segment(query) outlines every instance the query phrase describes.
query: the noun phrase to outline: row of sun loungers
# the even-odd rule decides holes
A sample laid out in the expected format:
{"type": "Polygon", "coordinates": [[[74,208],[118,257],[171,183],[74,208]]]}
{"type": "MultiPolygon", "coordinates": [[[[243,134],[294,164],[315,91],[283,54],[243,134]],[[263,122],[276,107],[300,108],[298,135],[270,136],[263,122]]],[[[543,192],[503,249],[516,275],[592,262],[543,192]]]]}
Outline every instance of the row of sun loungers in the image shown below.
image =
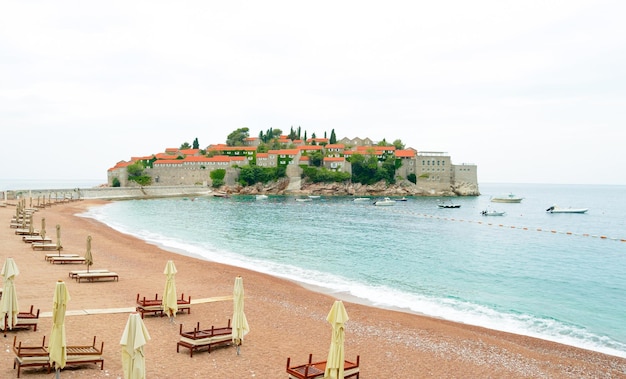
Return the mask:
{"type": "MultiPolygon", "coordinates": [[[[136,301],[137,302],[136,311],[140,313],[143,320],[144,314],[151,313],[155,315],[164,316],[162,303],[162,299],[158,299],[158,294],[155,294],[154,299],[146,299],[146,297],[141,297],[138,293],[136,301]]],[[[190,314],[191,304],[191,300],[190,296],[186,299],[184,298],[184,294],[181,294],[181,298],[177,300],[178,307],[178,311],[181,312],[187,311],[188,314],[190,314]]]]}
{"type": "Polygon", "coordinates": [[[226,344],[232,342],[232,327],[231,329],[230,318],[226,327],[216,328],[213,326],[209,329],[200,329],[199,321],[193,331],[184,332],[182,323],[180,326],[180,339],[177,343],[177,352],[179,352],[179,348],[182,346],[189,349],[190,357],[192,357],[194,350],[198,350],[206,348],[210,354],[211,347],[215,345],[226,344]]]}
{"type": "MultiPolygon", "coordinates": [[[[292,367],[290,364],[290,358],[287,359],[287,364],[286,369],[289,379],[323,379],[326,366],[326,361],[312,362],[312,355],[310,353],[308,363],[292,367]]],[[[344,360],[344,374],[343,378],[353,378],[358,379],[360,370],[359,366],[360,362],[360,356],[357,357],[355,362],[344,360]]]]}
{"type": "MultiPolygon", "coordinates": [[[[48,348],[45,345],[45,335],[40,346],[22,346],[22,342],[17,343],[17,335],[13,342],[13,351],[15,355],[13,368],[18,370],[17,377],[20,377],[21,367],[39,367],[46,368],[48,373],[50,373],[51,367],[48,348]]],[[[96,347],[96,337],[94,336],[92,345],[81,345],[75,346],[69,345],[66,347],[67,355],[66,365],[93,363],[100,364],[100,369],[103,370],[104,360],[103,355],[103,348],[104,342],[101,342],[100,347],[96,347]]]]}

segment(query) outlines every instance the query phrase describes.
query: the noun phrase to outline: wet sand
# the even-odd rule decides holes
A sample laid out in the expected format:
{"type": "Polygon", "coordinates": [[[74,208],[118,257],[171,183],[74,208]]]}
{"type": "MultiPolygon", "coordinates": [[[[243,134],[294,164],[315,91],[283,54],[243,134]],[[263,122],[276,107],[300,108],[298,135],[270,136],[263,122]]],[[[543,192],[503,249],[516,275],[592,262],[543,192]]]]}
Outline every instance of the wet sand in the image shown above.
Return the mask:
{"type": "MultiPolygon", "coordinates": [[[[286,378],[285,365],[289,356],[294,364],[304,364],[312,352],[314,360],[325,360],[330,341],[331,329],[325,318],[335,299],[331,296],[315,292],[292,282],[259,273],[169,252],[130,236],[122,234],[94,220],[76,216],[89,207],[106,203],[98,200],[84,200],[44,207],[34,214],[34,225],[38,230],[45,216],[47,235],[56,240],[55,224],[60,224],[63,253],[85,254],[87,235],[92,237],[93,269],[106,269],[119,273],[119,282],[78,282],[67,277],[70,270],[85,269],[84,265],[47,263],[44,258],[46,252],[33,250],[8,226],[15,211],[15,206],[0,207],[0,218],[6,225],[0,228],[0,261],[13,256],[21,272],[15,281],[21,311],[28,310],[31,304],[42,312],[37,330],[8,331],[0,353],[0,378],[16,377],[12,347],[14,336],[25,345],[37,345],[50,334],[52,301],[56,280],[65,280],[71,297],[66,319],[68,345],[90,344],[95,336],[104,343],[104,370],[93,364],[66,367],[62,372],[62,378],[122,378],[120,339],[128,317],[127,310],[135,307],[137,294],[148,297],[163,293],[165,282],[164,268],[167,260],[172,259],[177,266],[176,284],[178,292],[195,299],[218,299],[191,305],[191,314],[179,313],[172,325],[166,317],[146,316],[144,322],[151,336],[145,349],[148,378],[286,378]],[[243,275],[245,290],[245,309],[251,332],[245,337],[240,356],[232,346],[212,348],[211,352],[196,352],[192,358],[186,348],[176,351],[180,325],[191,330],[199,321],[201,328],[224,327],[232,315],[232,292],[235,278],[243,275]],[[119,308],[124,312],[69,315],[84,310],[119,308]]],[[[346,325],[346,359],[353,360],[359,354],[361,363],[360,379],[412,378],[626,378],[626,359],[528,337],[344,301],[350,319],[346,325]]],[[[39,368],[23,368],[21,378],[49,378],[54,376],[39,368]]]]}

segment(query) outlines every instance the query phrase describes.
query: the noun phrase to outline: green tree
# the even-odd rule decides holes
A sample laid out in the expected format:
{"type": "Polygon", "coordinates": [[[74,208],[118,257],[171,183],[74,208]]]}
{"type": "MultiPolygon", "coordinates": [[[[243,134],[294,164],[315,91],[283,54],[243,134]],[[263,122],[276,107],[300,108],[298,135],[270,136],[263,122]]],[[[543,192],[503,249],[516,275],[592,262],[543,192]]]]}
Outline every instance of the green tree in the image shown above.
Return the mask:
{"type": "Polygon", "coordinates": [[[196,137],[193,142],[193,147],[191,148],[195,149],[199,149],[199,142],[197,137],[196,137]]]}
{"type": "Polygon", "coordinates": [[[181,150],[190,149],[191,147],[191,145],[187,142],[183,142],[185,143],[182,143],[179,149],[181,150]]]}
{"type": "Polygon", "coordinates": [[[249,137],[249,128],[245,127],[243,128],[239,128],[232,132],[227,136],[226,144],[229,146],[243,146],[244,144],[244,140],[249,137]]]}
{"type": "Polygon", "coordinates": [[[336,144],[337,142],[336,134],[334,129],[332,129],[329,141],[330,144],[336,144]]]}
{"type": "Polygon", "coordinates": [[[400,139],[396,139],[395,141],[394,139],[393,146],[398,150],[403,150],[405,149],[405,145],[400,139]]]}
{"type": "Polygon", "coordinates": [[[309,155],[310,162],[312,166],[318,167],[322,166],[324,156],[321,150],[318,150],[309,155]]]}

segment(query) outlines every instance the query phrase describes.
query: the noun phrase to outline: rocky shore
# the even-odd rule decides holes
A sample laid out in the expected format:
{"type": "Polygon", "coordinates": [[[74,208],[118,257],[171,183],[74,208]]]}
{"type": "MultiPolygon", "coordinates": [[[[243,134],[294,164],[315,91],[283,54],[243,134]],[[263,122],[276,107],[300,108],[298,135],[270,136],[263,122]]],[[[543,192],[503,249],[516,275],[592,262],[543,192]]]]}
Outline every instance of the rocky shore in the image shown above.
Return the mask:
{"type": "Polygon", "coordinates": [[[478,185],[467,183],[461,183],[457,186],[446,189],[436,189],[431,186],[418,184],[407,181],[391,185],[389,185],[382,181],[372,185],[365,185],[357,183],[314,183],[302,182],[299,189],[291,189],[289,185],[289,179],[286,178],[279,181],[265,184],[258,183],[252,186],[244,186],[238,185],[221,187],[219,191],[231,194],[250,195],[264,194],[269,195],[311,195],[334,196],[432,196],[436,197],[451,196],[480,196],[478,185]]]}

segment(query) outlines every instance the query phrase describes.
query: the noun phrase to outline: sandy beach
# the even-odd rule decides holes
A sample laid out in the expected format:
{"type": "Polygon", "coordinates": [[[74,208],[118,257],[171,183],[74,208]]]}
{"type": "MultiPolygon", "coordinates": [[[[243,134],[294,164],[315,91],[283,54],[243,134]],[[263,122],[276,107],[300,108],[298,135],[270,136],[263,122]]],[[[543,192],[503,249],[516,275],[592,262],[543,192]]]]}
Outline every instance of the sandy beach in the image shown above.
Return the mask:
{"type": "MultiPolygon", "coordinates": [[[[56,280],[65,280],[71,297],[67,312],[100,309],[134,308],[137,295],[152,297],[163,292],[165,281],[164,268],[168,260],[173,260],[177,267],[176,284],[178,292],[195,299],[218,299],[191,305],[191,314],[179,313],[172,325],[166,317],[146,316],[144,322],[152,338],[145,347],[148,378],[287,378],[285,367],[288,356],[295,363],[304,363],[312,352],[314,360],[326,360],[332,330],[325,320],[335,298],[309,290],[295,283],[244,269],[214,263],[166,251],[137,239],[120,233],[94,220],[76,216],[89,207],[103,205],[103,200],[80,200],[40,209],[34,216],[35,229],[40,227],[42,217],[46,218],[47,236],[56,239],[55,225],[61,225],[63,252],[84,255],[87,235],[92,237],[93,269],[106,269],[119,273],[119,281],[78,282],[68,277],[69,271],[86,267],[74,264],[50,264],[43,258],[47,252],[35,251],[8,226],[15,211],[15,206],[0,207],[0,218],[5,224],[0,230],[0,261],[12,256],[21,271],[15,282],[21,312],[33,305],[42,312],[37,330],[8,331],[0,353],[0,378],[16,377],[12,347],[14,336],[25,345],[37,345],[50,334],[52,301],[56,280]],[[234,280],[239,274],[244,278],[246,315],[251,328],[238,355],[232,346],[197,352],[191,358],[187,349],[176,352],[180,324],[190,330],[199,322],[202,328],[225,326],[232,315],[232,295],[234,280]]],[[[361,357],[360,379],[403,378],[626,378],[626,359],[537,339],[396,311],[380,309],[344,301],[350,319],[346,325],[346,360],[361,357]]],[[[62,378],[123,378],[120,341],[129,312],[105,312],[66,316],[68,345],[89,345],[95,336],[104,343],[104,370],[93,364],[68,366],[62,372],[62,378]]],[[[21,378],[49,378],[54,376],[39,368],[23,368],[21,378]]]]}

